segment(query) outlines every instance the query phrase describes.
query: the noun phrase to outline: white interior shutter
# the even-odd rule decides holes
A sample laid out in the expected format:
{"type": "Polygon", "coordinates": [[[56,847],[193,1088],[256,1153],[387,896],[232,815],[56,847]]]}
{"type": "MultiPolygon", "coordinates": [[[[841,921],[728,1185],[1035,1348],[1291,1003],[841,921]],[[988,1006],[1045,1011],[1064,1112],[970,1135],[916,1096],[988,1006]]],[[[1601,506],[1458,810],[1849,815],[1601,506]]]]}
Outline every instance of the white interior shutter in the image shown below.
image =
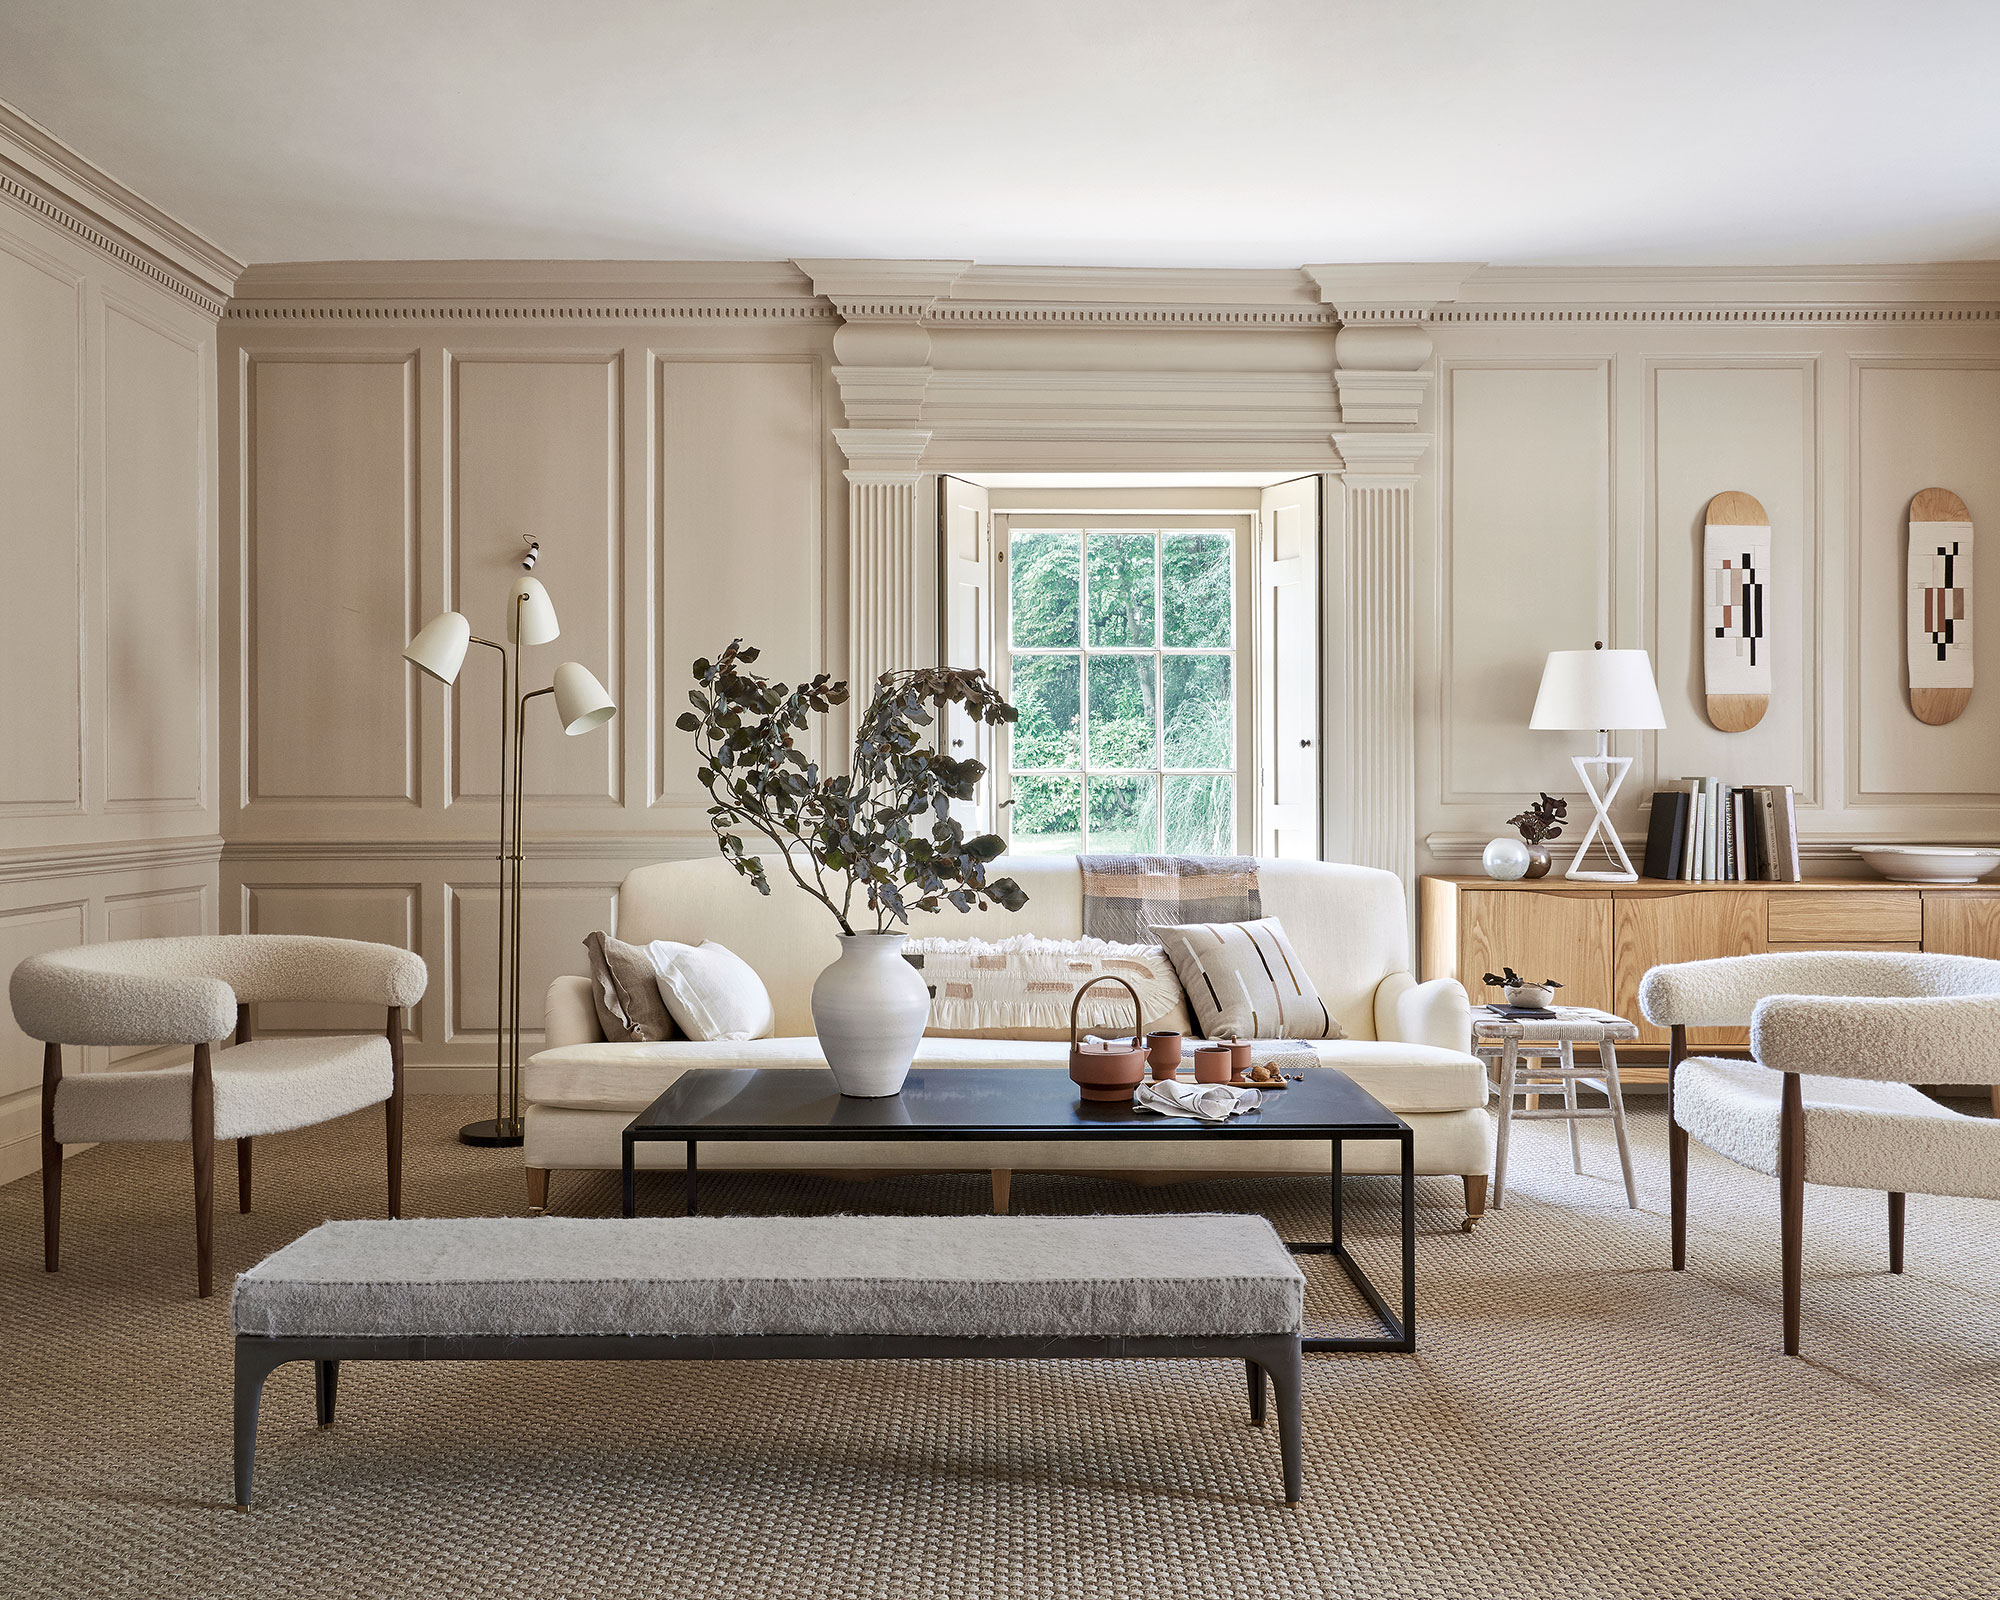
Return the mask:
{"type": "Polygon", "coordinates": [[[1310,476],[1269,487],[1262,492],[1256,568],[1259,612],[1257,647],[1258,798],[1256,852],[1265,856],[1316,859],[1320,853],[1320,692],[1319,583],[1320,511],[1319,478],[1310,476]]]}
{"type": "MultiPolygon", "coordinates": [[[[939,481],[940,570],[942,583],[940,660],[949,667],[981,667],[992,676],[996,666],[993,641],[992,529],[988,490],[961,479],[941,474],[939,481]]],[[[954,813],[967,831],[984,832],[995,829],[994,731],[952,707],[946,728],[954,756],[979,758],[989,769],[976,801],[970,806],[954,803],[954,813]]]]}

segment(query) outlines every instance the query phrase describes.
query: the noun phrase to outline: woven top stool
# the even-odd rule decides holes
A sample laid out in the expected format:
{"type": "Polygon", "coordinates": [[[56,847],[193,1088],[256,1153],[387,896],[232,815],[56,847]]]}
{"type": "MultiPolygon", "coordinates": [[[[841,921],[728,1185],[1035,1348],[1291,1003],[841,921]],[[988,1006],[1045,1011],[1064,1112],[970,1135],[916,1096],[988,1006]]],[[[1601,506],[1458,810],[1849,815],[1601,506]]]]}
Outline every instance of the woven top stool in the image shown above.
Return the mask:
{"type": "Polygon", "coordinates": [[[1583,1174],[1578,1123],[1583,1120],[1612,1120],[1629,1207],[1637,1209],[1636,1189],[1617,1068],[1616,1041],[1636,1039],[1638,1030],[1633,1021],[1590,1007],[1556,1007],[1554,1019],[1508,1017],[1489,1007],[1475,1007],[1471,1012],[1474,1055],[1493,1065],[1499,1097],[1499,1117],[1492,1204],[1496,1211],[1503,1204],[1511,1122],[1517,1117],[1527,1120],[1564,1120],[1568,1122],[1574,1172],[1583,1174]],[[1607,1106],[1589,1110],[1579,1106],[1578,1087],[1587,1087],[1606,1096],[1607,1106]],[[1579,1068],[1573,1050],[1578,1043],[1594,1046],[1597,1062],[1579,1068]],[[1560,1088],[1564,1097],[1561,1107],[1543,1108],[1538,1104],[1543,1091],[1560,1088]],[[1515,1110],[1516,1094],[1530,1094],[1536,1103],[1531,1109],[1515,1110]]]}

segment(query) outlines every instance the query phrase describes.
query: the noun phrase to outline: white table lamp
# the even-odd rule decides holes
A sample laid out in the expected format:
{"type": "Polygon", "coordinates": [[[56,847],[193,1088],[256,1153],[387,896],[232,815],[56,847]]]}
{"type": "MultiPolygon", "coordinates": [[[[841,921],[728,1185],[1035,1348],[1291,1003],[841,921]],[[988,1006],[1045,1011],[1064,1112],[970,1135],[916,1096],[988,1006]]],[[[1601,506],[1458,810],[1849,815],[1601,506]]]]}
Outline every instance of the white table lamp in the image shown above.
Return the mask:
{"type": "Polygon", "coordinates": [[[1566,875],[1573,880],[1632,882],[1638,876],[1612,824],[1608,809],[1630,769],[1632,757],[1610,755],[1607,736],[1610,730],[1660,729],[1666,725],[1649,659],[1644,650],[1605,650],[1601,643],[1591,650],[1552,651],[1548,656],[1529,726],[1536,730],[1597,731],[1597,754],[1571,758],[1595,811],[1566,875]],[[1606,853],[1618,863],[1618,871],[1585,870],[1585,857],[1601,829],[1606,853]],[[1598,768],[1605,783],[1601,793],[1590,769],[1598,768]]]}

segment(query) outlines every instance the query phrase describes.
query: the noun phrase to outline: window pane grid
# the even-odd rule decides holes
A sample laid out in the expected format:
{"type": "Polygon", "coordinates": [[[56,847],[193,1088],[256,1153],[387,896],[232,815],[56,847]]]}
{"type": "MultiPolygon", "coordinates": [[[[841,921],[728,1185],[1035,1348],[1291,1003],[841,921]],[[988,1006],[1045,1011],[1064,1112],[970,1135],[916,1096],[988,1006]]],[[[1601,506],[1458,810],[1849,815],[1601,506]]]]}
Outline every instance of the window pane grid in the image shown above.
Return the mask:
{"type": "Polygon", "coordinates": [[[1016,849],[1201,850],[1233,852],[1237,747],[1235,539],[1228,530],[1078,530],[1022,530],[1012,542],[1008,645],[1023,719],[1011,729],[1009,767],[1017,797],[1009,828],[1016,849]],[[1034,612],[1024,620],[1021,596],[1032,588],[1034,612]],[[1167,643],[1170,626],[1194,642],[1167,643]]]}

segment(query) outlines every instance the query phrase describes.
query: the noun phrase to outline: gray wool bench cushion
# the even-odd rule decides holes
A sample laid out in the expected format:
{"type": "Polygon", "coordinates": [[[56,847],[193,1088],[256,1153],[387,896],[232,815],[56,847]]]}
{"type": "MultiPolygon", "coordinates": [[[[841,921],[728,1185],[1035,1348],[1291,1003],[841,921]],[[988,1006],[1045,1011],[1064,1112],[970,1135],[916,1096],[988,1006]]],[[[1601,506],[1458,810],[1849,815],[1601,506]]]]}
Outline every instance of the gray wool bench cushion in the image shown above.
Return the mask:
{"type": "Polygon", "coordinates": [[[313,1230],[238,1277],[232,1317],[238,1335],[282,1337],[677,1335],[903,1335],[947,1337],[1190,1336],[1297,1334],[1303,1325],[1304,1277],[1269,1222],[1257,1216],[1199,1214],[1170,1216],[724,1217],[618,1219],[498,1218],[329,1222],[313,1230]]]}

